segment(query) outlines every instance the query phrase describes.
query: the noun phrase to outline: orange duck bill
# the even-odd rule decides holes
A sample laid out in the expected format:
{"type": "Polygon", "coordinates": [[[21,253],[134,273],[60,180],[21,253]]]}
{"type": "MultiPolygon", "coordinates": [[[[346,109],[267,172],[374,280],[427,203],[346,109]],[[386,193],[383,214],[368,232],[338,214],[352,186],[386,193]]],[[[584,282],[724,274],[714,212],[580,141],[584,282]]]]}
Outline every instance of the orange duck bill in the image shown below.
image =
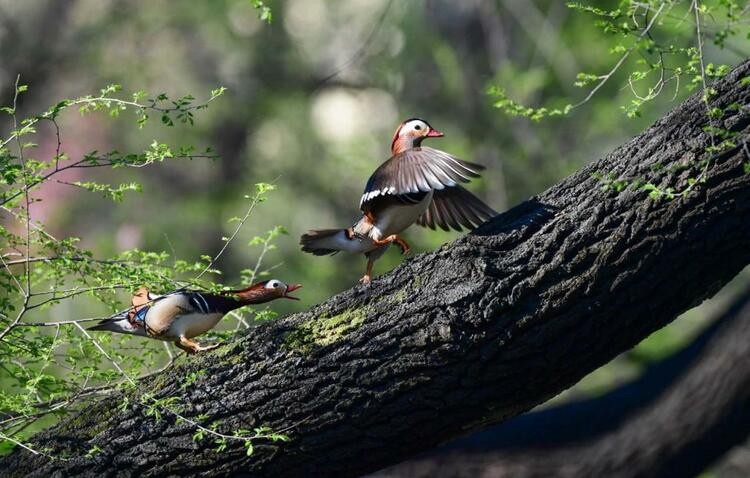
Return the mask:
{"type": "Polygon", "coordinates": [[[293,300],[300,300],[298,297],[294,297],[289,295],[289,293],[301,288],[303,286],[300,284],[289,284],[283,296],[281,297],[293,300]]]}

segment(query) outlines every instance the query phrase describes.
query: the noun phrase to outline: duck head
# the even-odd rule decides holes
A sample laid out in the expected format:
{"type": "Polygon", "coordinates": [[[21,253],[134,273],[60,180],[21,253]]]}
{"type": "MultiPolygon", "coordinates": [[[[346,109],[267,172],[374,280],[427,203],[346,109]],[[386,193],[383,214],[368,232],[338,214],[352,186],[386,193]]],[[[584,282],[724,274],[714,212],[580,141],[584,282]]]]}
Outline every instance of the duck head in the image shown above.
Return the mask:
{"type": "Polygon", "coordinates": [[[401,123],[394,134],[391,146],[391,153],[395,155],[412,148],[419,147],[421,143],[425,138],[432,137],[444,137],[443,133],[431,127],[431,125],[424,120],[419,118],[411,118],[401,123]]]}
{"type": "Polygon", "coordinates": [[[270,279],[252,285],[244,289],[229,292],[235,295],[246,304],[258,304],[268,302],[275,299],[284,298],[294,300],[299,300],[299,298],[288,295],[292,292],[302,287],[302,284],[287,284],[276,279],[270,279]]]}

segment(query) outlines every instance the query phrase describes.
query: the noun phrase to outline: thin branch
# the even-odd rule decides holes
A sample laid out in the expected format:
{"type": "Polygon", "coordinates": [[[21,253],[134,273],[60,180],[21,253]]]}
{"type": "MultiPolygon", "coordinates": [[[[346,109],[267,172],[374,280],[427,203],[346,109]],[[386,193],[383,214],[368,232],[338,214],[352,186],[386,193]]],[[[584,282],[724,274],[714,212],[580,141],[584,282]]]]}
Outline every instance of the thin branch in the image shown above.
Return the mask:
{"type": "MultiPolygon", "coordinates": [[[[711,109],[709,103],[709,97],[710,93],[707,85],[704,58],[704,52],[700,18],[700,12],[698,0],[693,0],[692,7],[695,17],[695,24],[697,39],[699,60],[701,75],[700,73],[702,92],[702,101],[705,106],[709,125],[713,126],[712,122],[711,109]]],[[[711,163],[711,157],[705,161],[704,166],[699,176],[677,195],[685,196],[698,184],[706,177],[711,163]]],[[[715,142],[714,131],[708,131],[709,137],[713,151],[716,146],[715,142]]]]}
{"type": "Polygon", "coordinates": [[[194,279],[194,282],[198,280],[209,271],[226,250],[236,237],[252,213],[257,204],[260,202],[261,197],[261,193],[257,193],[252,199],[251,203],[244,216],[239,223],[230,237],[225,241],[222,247],[206,266],[194,279]]]}
{"type": "MultiPolygon", "coordinates": [[[[204,108],[221,95],[213,95],[208,99],[201,103],[181,108],[177,107],[159,107],[154,103],[149,105],[132,101],[103,96],[95,97],[84,97],[73,100],[68,100],[63,108],[66,109],[75,106],[90,104],[96,105],[101,104],[111,104],[135,108],[141,110],[149,110],[161,113],[172,113],[178,111],[190,111],[204,108]]],[[[31,127],[43,120],[53,119],[49,114],[45,113],[28,120],[26,126],[31,127]]],[[[17,131],[14,131],[11,135],[0,144],[0,148],[5,146],[17,137],[17,131]]]]}
{"type": "Polygon", "coordinates": [[[61,325],[72,325],[80,323],[99,321],[110,319],[117,316],[117,315],[121,315],[130,309],[126,309],[126,310],[117,314],[111,315],[113,316],[87,318],[71,320],[54,321],[50,322],[27,322],[16,325],[19,327],[55,327],[61,325]]]}
{"type": "MultiPolygon", "coordinates": [[[[614,66],[608,73],[601,77],[599,82],[588,94],[585,98],[571,107],[572,108],[576,108],[588,102],[596,93],[611,77],[614,73],[618,71],[621,66],[635,49],[637,45],[634,45],[628,49],[614,66]]],[[[665,4],[663,3],[656,12],[651,20],[643,31],[638,35],[638,40],[643,39],[648,33],[655,23],[664,8],[665,4]]]]}
{"type": "MultiPolygon", "coordinates": [[[[19,323],[22,319],[27,310],[32,291],[31,290],[31,271],[29,261],[31,253],[30,200],[27,188],[25,191],[25,207],[26,211],[25,218],[26,246],[26,259],[24,264],[26,288],[20,287],[20,281],[14,278],[19,285],[24,297],[21,309],[14,320],[0,333],[0,342],[19,323]]],[[[20,74],[16,78],[12,111],[13,115],[14,133],[19,151],[19,159],[21,164],[24,181],[25,186],[28,181],[28,174],[23,153],[24,148],[17,133],[17,103],[19,92],[20,74]]],[[[7,264],[5,268],[9,271],[7,264]]]]}
{"type": "MultiPolygon", "coordinates": [[[[48,409],[39,411],[32,414],[6,414],[9,418],[0,421],[0,426],[7,426],[6,424],[15,421],[30,418],[37,418],[54,412],[81,399],[92,395],[105,394],[110,392],[122,386],[127,381],[122,381],[114,384],[110,384],[86,387],[86,382],[80,390],[71,396],[65,399],[49,401],[36,404],[34,406],[40,408],[50,407],[48,409]]],[[[163,372],[173,366],[175,362],[175,358],[171,351],[167,342],[163,342],[169,358],[168,362],[157,369],[140,375],[134,379],[138,381],[151,377],[163,372]]]]}
{"type": "Polygon", "coordinates": [[[73,289],[66,291],[54,291],[53,294],[63,293],[63,295],[55,295],[38,303],[28,306],[26,311],[38,308],[50,303],[55,302],[74,297],[94,291],[103,290],[107,290],[124,289],[130,287],[129,285],[110,285],[108,286],[97,286],[80,289],[73,289]]]}
{"type": "MultiPolygon", "coordinates": [[[[11,278],[13,279],[22,295],[25,293],[24,289],[22,285],[16,276],[11,272],[10,267],[11,263],[5,261],[4,257],[0,254],[0,261],[3,263],[4,267],[11,278]]],[[[20,262],[20,264],[25,264],[25,260],[20,262]]]]}
{"type": "Polygon", "coordinates": [[[368,36],[357,51],[346,61],[333,71],[320,80],[313,90],[317,90],[323,86],[329,81],[337,76],[352,64],[362,58],[366,52],[366,50],[375,38],[382,26],[393,3],[393,0],[389,0],[368,36]]]}
{"type": "Polygon", "coordinates": [[[9,266],[18,265],[27,263],[62,261],[70,261],[105,264],[138,264],[137,262],[125,260],[102,260],[85,257],[70,257],[51,256],[47,257],[23,257],[25,258],[5,262],[9,266]]]}
{"type": "MultiPolygon", "coordinates": [[[[240,441],[244,443],[250,442],[255,439],[271,439],[272,435],[260,434],[250,437],[244,437],[232,435],[228,435],[203,426],[194,420],[190,419],[159,402],[156,398],[150,397],[150,399],[156,407],[159,407],[173,415],[177,418],[191,425],[204,432],[222,439],[240,441]]],[[[118,362],[113,359],[104,349],[88,332],[88,331],[76,323],[76,327],[89,339],[102,354],[131,385],[136,386],[135,380],[128,375],[121,367],[118,362]]]]}
{"type": "Polygon", "coordinates": [[[53,456],[47,454],[40,451],[35,450],[22,442],[11,437],[1,432],[0,433],[0,440],[6,440],[11,442],[36,455],[41,455],[51,459],[57,459],[67,461],[67,459],[53,456]]]}
{"type": "MultiPolygon", "coordinates": [[[[133,164],[121,163],[101,158],[87,156],[70,164],[63,167],[56,166],[49,173],[26,185],[22,189],[0,201],[0,206],[6,204],[31,189],[65,170],[107,167],[117,165],[138,168],[147,166],[153,164],[155,160],[149,160],[140,164],[133,164]],[[90,164],[86,164],[87,161],[102,161],[90,164]]],[[[185,155],[174,155],[171,159],[212,159],[214,156],[206,154],[189,154],[185,155]]]]}

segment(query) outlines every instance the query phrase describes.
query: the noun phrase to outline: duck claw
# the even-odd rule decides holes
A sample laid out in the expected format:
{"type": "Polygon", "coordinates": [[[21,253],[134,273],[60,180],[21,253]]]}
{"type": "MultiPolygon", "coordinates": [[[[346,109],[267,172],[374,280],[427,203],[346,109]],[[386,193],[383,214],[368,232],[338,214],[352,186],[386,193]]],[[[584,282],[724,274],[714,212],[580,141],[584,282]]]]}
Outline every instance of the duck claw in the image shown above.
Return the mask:
{"type": "Polygon", "coordinates": [[[175,343],[177,347],[183,350],[188,354],[195,354],[201,352],[212,350],[220,346],[222,343],[218,343],[205,346],[197,342],[183,336],[178,339],[175,343]]]}
{"type": "Polygon", "coordinates": [[[401,250],[401,254],[405,256],[409,254],[411,250],[411,249],[407,242],[403,239],[397,236],[396,235],[393,241],[393,242],[397,242],[396,243],[401,250]]]}

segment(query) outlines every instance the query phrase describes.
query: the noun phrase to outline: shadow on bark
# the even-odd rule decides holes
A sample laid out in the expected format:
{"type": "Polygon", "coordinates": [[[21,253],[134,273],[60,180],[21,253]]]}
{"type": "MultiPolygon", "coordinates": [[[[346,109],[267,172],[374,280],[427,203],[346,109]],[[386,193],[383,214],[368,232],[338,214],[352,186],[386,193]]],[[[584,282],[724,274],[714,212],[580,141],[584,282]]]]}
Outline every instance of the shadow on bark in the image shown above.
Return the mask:
{"type": "Polygon", "coordinates": [[[497,426],[443,446],[425,455],[374,474],[370,478],[463,476],[470,477],[556,477],[592,476],[653,477],[696,476],[732,448],[746,440],[750,428],[750,291],[747,291],[687,347],[670,357],[648,368],[641,377],[600,397],[578,401],[522,415],[497,426]]]}

